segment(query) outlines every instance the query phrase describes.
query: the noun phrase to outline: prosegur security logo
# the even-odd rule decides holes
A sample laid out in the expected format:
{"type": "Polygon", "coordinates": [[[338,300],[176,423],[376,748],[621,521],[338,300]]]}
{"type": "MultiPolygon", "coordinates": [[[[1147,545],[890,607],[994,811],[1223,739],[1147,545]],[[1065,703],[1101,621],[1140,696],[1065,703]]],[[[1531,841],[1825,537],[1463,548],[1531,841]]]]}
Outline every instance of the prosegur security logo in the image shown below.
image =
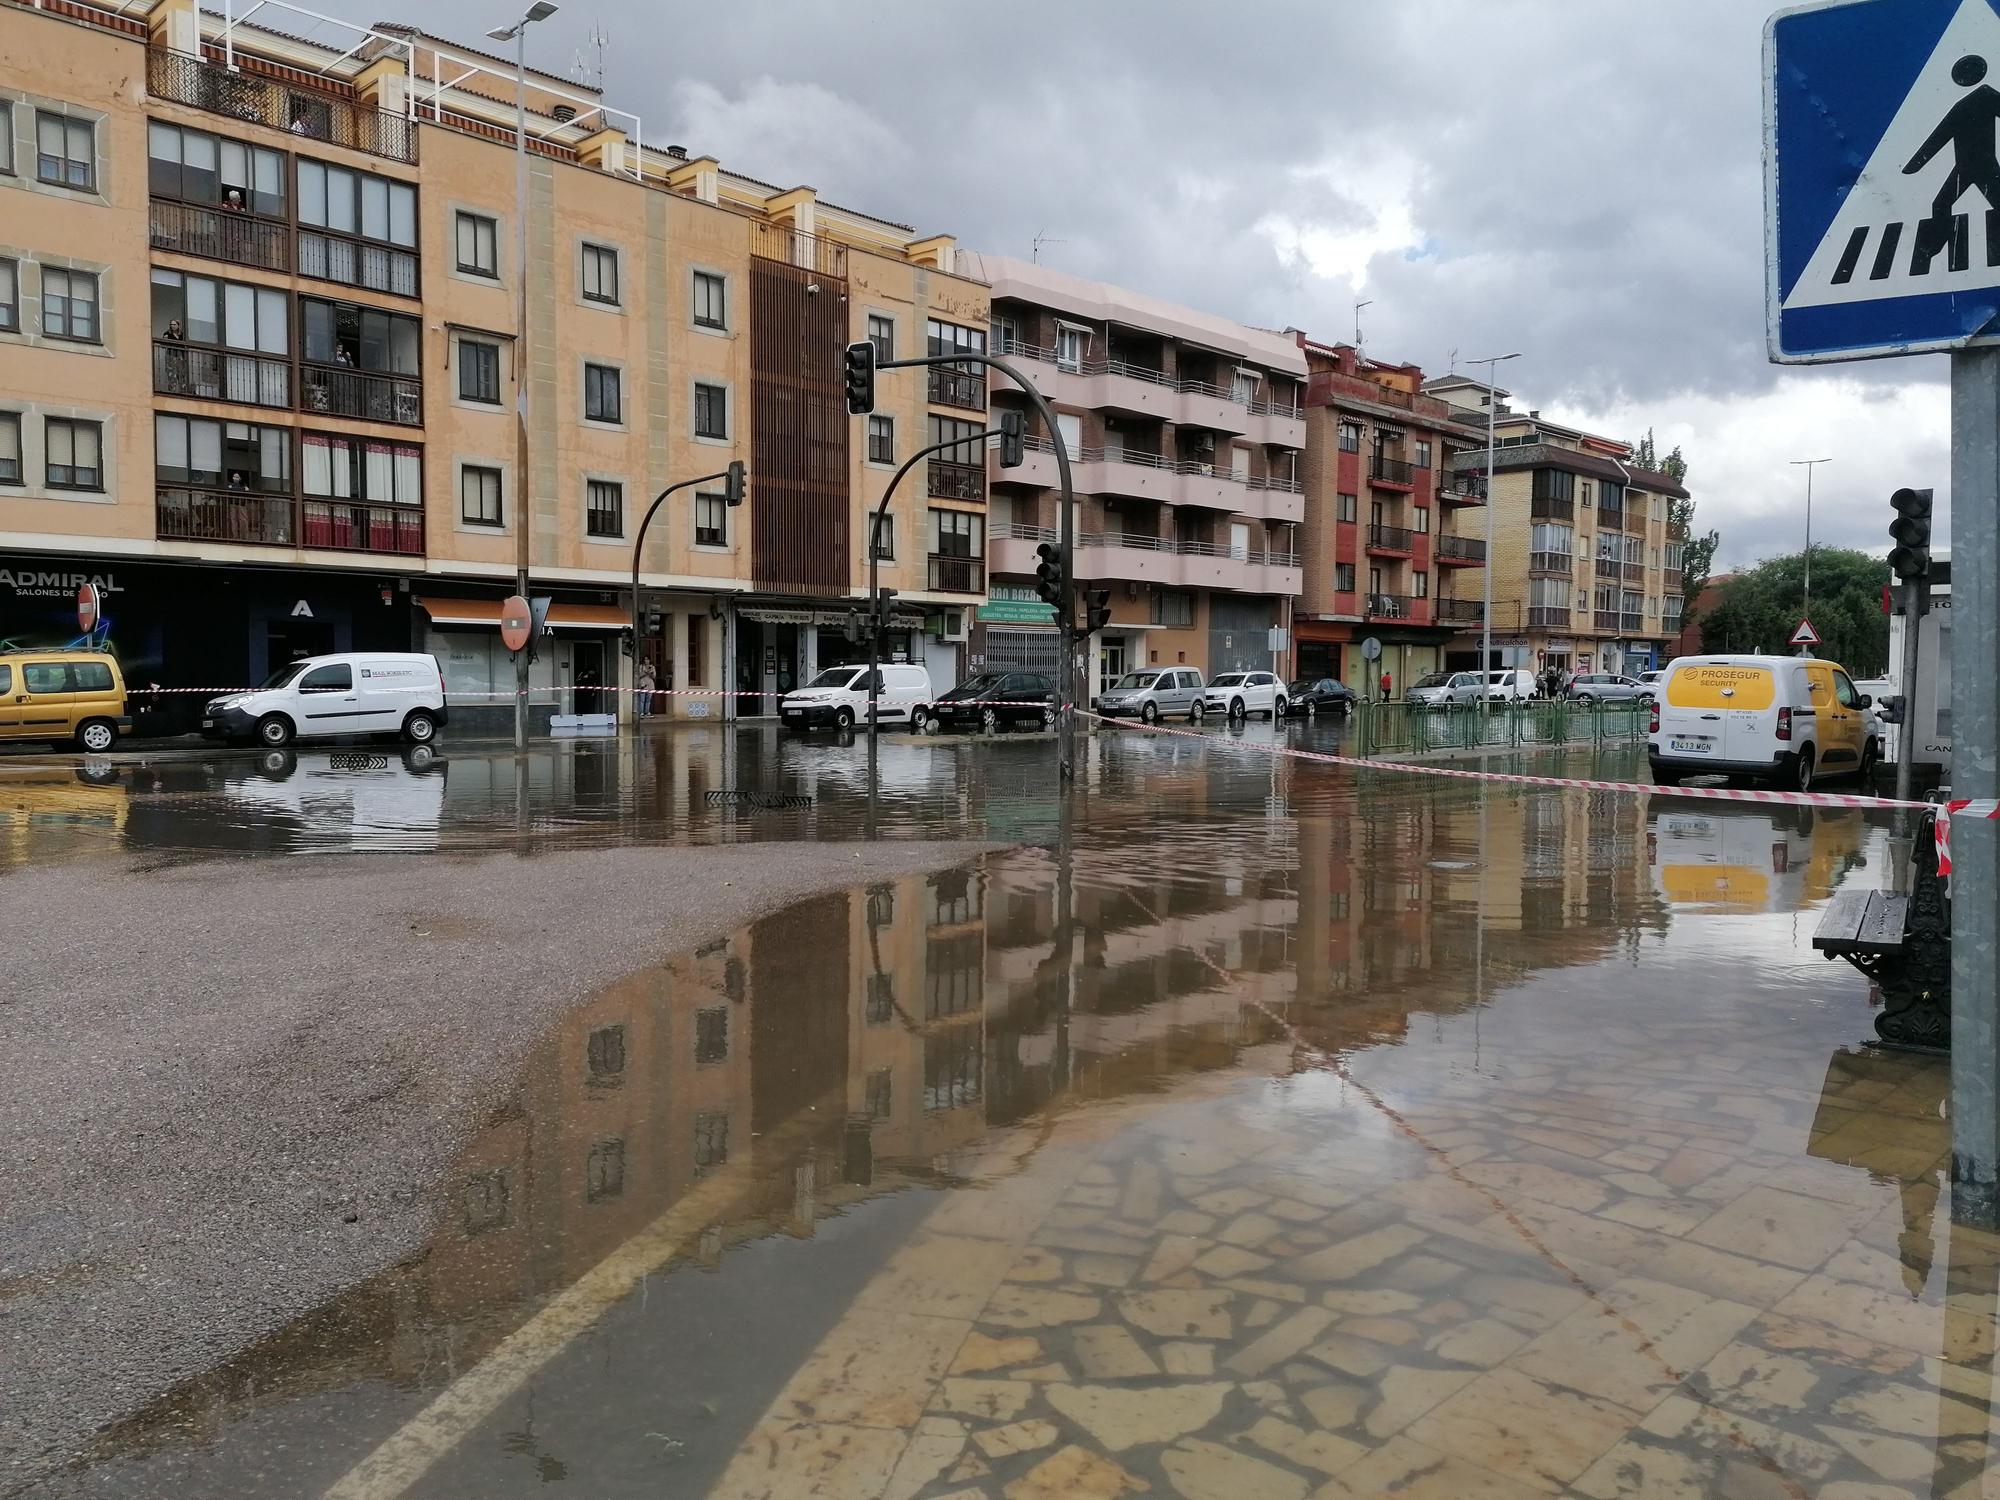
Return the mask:
{"type": "Polygon", "coordinates": [[[94,583],[103,595],[123,591],[110,573],[73,572],[0,569],[0,586],[9,590],[17,597],[72,597],[86,583],[94,583]]]}

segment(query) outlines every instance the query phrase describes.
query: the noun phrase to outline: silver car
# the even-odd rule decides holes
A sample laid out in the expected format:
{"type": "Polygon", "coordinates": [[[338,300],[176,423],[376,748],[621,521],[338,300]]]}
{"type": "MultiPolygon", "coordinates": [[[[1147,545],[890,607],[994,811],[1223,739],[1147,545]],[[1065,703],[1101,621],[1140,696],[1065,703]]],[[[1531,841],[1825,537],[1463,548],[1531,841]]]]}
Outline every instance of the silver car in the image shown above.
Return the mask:
{"type": "Polygon", "coordinates": [[[1405,696],[1410,705],[1426,708],[1447,708],[1476,702],[1487,688],[1487,675],[1474,671],[1434,672],[1419,680],[1408,689],[1405,696]]]}
{"type": "Polygon", "coordinates": [[[1149,724],[1167,715],[1200,716],[1203,681],[1201,672],[1189,667],[1141,669],[1127,673],[1097,699],[1097,712],[1110,717],[1136,717],[1149,724]]]}
{"type": "Polygon", "coordinates": [[[1576,702],[1607,702],[1651,698],[1653,691],[1650,686],[1636,677],[1619,674],[1580,674],[1572,679],[1565,696],[1576,702]]]}

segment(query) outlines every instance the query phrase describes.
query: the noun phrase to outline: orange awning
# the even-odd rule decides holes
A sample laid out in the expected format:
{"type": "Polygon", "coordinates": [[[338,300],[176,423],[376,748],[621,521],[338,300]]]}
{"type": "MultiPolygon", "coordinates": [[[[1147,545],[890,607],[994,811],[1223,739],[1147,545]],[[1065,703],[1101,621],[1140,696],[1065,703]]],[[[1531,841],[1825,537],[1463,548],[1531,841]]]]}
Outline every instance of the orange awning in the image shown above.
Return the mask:
{"type": "MultiPolygon", "coordinates": [[[[498,630],[503,602],[498,600],[433,596],[416,596],[415,603],[438,625],[490,626],[498,630]]],[[[630,616],[616,606],[557,602],[550,607],[548,623],[552,628],[617,630],[630,627],[630,616]]]]}

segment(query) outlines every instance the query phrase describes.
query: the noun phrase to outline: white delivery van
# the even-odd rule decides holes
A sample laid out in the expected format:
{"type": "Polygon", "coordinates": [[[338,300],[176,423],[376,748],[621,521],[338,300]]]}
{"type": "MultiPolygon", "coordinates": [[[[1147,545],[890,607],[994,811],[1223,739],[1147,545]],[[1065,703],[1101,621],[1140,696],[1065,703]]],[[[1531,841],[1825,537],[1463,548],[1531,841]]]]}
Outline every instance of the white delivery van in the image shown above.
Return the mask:
{"type": "Polygon", "coordinates": [[[280,667],[255,690],[211,699],[202,710],[201,731],[208,738],[239,741],[252,740],[268,748],[282,748],[297,739],[357,734],[399,734],[413,744],[430,744],[449,716],[440,667],[433,656],[409,653],[345,653],[305,658],[280,667]]]}
{"type": "Polygon", "coordinates": [[[1523,668],[1493,670],[1488,675],[1487,698],[1491,701],[1516,702],[1530,700],[1540,695],[1533,671],[1523,668]]]}
{"type": "MultiPolygon", "coordinates": [[[[865,663],[826,668],[798,689],[783,696],[780,703],[781,722],[789,729],[802,730],[814,727],[849,729],[868,718],[869,670],[865,663]]],[[[912,725],[918,710],[930,703],[932,692],[928,669],[916,664],[883,664],[876,669],[879,680],[876,685],[878,723],[912,725]]]]}
{"type": "Polygon", "coordinates": [[[1707,774],[1754,777],[1799,790],[1808,790],[1820,776],[1858,774],[1866,780],[1880,755],[1879,728],[1869,711],[1871,701],[1836,663],[1810,658],[1744,655],[1677,658],[1669,664],[1654,691],[1647,749],[1655,782],[1675,786],[1683,777],[1707,774]]]}

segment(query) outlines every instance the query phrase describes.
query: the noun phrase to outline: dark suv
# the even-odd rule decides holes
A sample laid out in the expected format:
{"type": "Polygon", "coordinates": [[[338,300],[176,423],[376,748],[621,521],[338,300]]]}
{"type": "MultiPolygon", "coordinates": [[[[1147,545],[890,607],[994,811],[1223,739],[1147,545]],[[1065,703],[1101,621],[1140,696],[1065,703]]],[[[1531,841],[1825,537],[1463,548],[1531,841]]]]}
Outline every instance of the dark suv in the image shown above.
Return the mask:
{"type": "Polygon", "coordinates": [[[1048,677],[1036,673],[981,673],[957,685],[922,712],[942,729],[997,729],[1010,724],[1047,729],[1055,725],[1058,700],[1054,685],[1048,677]]]}

